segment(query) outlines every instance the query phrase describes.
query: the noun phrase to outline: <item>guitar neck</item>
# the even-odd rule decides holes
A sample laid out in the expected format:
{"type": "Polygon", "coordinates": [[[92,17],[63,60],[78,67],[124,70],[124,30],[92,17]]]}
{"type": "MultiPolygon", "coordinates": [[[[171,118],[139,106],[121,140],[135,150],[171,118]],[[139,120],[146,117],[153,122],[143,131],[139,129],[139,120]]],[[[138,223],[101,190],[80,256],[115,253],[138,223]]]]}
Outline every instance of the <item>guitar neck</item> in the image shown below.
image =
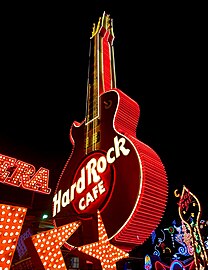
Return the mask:
{"type": "Polygon", "coordinates": [[[89,64],[88,71],[88,75],[86,111],[86,124],[87,124],[99,117],[99,98],[100,94],[109,90],[116,87],[115,65],[113,45],[114,38],[112,21],[109,16],[104,13],[101,19],[100,16],[97,26],[94,24],[92,35],[90,39],[89,64]]]}

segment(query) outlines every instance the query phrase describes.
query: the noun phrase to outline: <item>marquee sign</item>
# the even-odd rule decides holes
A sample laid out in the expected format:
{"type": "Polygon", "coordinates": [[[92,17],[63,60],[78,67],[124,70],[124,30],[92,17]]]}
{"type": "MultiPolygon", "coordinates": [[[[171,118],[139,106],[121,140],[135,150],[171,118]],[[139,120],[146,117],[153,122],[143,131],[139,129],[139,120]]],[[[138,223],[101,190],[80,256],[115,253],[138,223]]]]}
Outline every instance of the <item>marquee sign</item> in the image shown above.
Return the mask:
{"type": "Polygon", "coordinates": [[[73,147],[72,152],[61,174],[54,193],[53,202],[53,210],[54,226],[61,226],[81,219],[81,225],[68,241],[69,245],[80,246],[98,241],[97,225],[97,211],[100,212],[110,242],[119,248],[128,251],[144,242],[158,225],[163,215],[166,206],[168,190],[166,172],[161,160],[154,150],[136,138],[136,130],[140,112],[139,105],[124,93],[116,87],[113,44],[114,38],[112,19],[104,12],[97,25],[94,26],[90,40],[89,69],[85,118],[80,124],[75,120],[70,129],[70,139],[73,147]]]}
{"type": "Polygon", "coordinates": [[[7,156],[2,154],[0,154],[0,183],[23,188],[24,189],[46,194],[50,194],[51,190],[48,186],[49,180],[49,170],[41,167],[37,172],[34,166],[30,164],[12,157],[7,156]]]}

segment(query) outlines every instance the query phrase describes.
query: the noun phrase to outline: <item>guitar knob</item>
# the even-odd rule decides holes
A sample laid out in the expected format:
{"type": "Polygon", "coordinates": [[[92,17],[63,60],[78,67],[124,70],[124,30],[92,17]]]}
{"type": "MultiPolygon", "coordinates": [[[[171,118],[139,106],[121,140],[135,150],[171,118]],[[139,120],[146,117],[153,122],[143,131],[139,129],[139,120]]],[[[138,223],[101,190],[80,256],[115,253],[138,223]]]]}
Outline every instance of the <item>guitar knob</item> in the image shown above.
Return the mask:
{"type": "Polygon", "coordinates": [[[106,100],[108,101],[104,101],[105,109],[109,109],[112,105],[112,100],[106,100]]]}

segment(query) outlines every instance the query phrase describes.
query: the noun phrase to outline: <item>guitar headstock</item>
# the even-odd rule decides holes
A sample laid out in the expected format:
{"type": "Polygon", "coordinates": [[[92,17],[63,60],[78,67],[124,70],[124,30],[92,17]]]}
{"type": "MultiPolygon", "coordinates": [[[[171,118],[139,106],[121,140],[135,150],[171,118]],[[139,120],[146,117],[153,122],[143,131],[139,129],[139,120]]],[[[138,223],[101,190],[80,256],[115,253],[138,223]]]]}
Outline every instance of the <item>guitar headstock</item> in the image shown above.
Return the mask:
{"type": "Polygon", "coordinates": [[[99,17],[99,19],[97,25],[94,23],[93,26],[91,39],[96,35],[99,33],[101,33],[101,36],[103,32],[109,31],[111,37],[112,36],[114,39],[113,24],[113,19],[111,19],[109,14],[105,14],[107,13],[104,11],[102,17],[99,17]]]}

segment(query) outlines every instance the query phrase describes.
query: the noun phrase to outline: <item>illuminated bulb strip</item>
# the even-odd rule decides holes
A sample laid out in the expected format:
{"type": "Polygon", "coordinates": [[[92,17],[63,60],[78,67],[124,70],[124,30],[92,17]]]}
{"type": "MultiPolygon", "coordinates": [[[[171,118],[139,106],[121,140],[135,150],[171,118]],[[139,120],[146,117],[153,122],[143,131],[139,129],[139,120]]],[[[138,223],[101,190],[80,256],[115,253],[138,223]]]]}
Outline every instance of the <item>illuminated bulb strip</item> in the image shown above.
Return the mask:
{"type": "Polygon", "coordinates": [[[27,209],[22,207],[0,204],[0,269],[9,270],[11,265],[14,254],[18,241],[27,209]]]}

